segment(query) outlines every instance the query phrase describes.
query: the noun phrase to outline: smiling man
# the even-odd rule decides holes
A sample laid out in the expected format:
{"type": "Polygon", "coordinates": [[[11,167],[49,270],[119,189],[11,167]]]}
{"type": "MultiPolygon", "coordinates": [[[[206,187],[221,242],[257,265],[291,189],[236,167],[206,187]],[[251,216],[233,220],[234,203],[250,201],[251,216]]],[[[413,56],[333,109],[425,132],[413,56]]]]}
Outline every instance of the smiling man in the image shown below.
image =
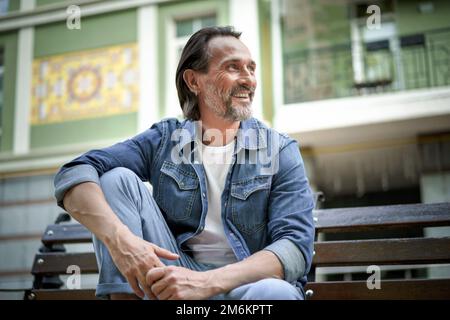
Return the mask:
{"type": "Polygon", "coordinates": [[[186,120],[168,119],[155,124],[151,128],[131,139],[101,150],[92,150],[64,165],[55,178],[55,194],[59,204],[94,234],[94,246],[100,273],[96,294],[101,297],[119,298],[180,299],[303,299],[307,273],[311,265],[314,234],[312,215],[314,203],[297,142],[268,128],[252,116],[251,106],[256,87],[255,64],[248,49],[239,39],[240,35],[230,27],[203,28],[191,37],[183,50],[176,74],[176,84],[181,107],[186,120]],[[152,194],[142,182],[149,181],[154,189],[152,194]]]}

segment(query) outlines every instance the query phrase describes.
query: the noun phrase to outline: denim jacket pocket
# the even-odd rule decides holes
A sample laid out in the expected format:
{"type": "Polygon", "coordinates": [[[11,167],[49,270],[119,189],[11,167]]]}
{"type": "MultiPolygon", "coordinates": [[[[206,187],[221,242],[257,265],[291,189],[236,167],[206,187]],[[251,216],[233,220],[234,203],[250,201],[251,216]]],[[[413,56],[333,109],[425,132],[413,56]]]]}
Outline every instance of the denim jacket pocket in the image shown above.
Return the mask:
{"type": "Polygon", "coordinates": [[[189,219],[192,214],[193,210],[201,210],[201,200],[199,194],[199,181],[195,172],[190,165],[184,164],[175,164],[165,160],[160,170],[161,173],[159,179],[157,198],[156,200],[169,219],[178,220],[184,220],[189,219]]]}
{"type": "Polygon", "coordinates": [[[257,176],[253,178],[231,183],[231,218],[236,227],[243,233],[249,235],[259,231],[265,227],[267,220],[267,205],[270,192],[271,182],[270,176],[257,176]]]}

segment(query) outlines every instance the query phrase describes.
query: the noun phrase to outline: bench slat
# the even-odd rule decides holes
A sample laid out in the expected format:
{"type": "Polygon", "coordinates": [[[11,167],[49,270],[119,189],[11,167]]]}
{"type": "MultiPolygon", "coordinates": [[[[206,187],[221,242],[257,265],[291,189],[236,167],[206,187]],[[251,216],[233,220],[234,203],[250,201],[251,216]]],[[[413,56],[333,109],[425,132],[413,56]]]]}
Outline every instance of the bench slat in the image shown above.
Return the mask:
{"type": "Polygon", "coordinates": [[[312,297],[307,299],[316,300],[337,300],[342,299],[347,300],[365,300],[388,299],[411,300],[450,299],[450,279],[426,279],[422,280],[389,280],[381,281],[381,289],[368,290],[366,281],[335,282],[308,283],[305,290],[311,289],[314,293],[312,297]]]}
{"type": "Polygon", "coordinates": [[[91,235],[90,231],[81,224],[76,224],[72,223],[70,224],[53,224],[48,226],[42,238],[42,242],[47,246],[60,243],[62,244],[75,243],[87,243],[92,241],[91,235]]]}
{"type": "MultiPolygon", "coordinates": [[[[450,225],[450,203],[438,203],[434,204],[421,204],[399,205],[348,208],[315,210],[313,215],[317,218],[316,227],[317,232],[337,232],[362,231],[375,228],[390,227],[414,226],[418,227],[450,225]]],[[[79,243],[92,242],[91,233],[82,224],[54,224],[47,227],[42,239],[43,244],[50,245],[56,243],[79,243]]]]}
{"type": "Polygon", "coordinates": [[[315,253],[313,263],[316,267],[327,266],[344,266],[361,265],[378,264],[382,265],[401,264],[419,264],[450,263],[450,237],[444,238],[421,238],[399,239],[366,240],[332,241],[315,243],[315,253]]]}
{"type": "Polygon", "coordinates": [[[26,293],[25,299],[30,300],[96,300],[95,293],[95,289],[72,289],[74,290],[68,289],[33,289],[26,293]]]}
{"type": "Polygon", "coordinates": [[[89,273],[97,273],[98,269],[96,260],[94,252],[80,253],[55,253],[40,253],[36,255],[34,261],[32,269],[32,274],[66,274],[67,267],[71,265],[75,265],[79,266],[82,274],[89,273]]]}
{"type": "Polygon", "coordinates": [[[405,227],[417,227],[440,226],[450,225],[450,203],[436,203],[434,204],[418,204],[398,205],[363,207],[314,210],[314,216],[316,219],[316,232],[344,232],[363,231],[378,228],[405,227]]]}
{"type": "MultiPolygon", "coordinates": [[[[450,263],[450,237],[444,238],[422,238],[400,239],[366,240],[338,241],[320,242],[315,244],[315,253],[313,263],[316,267],[333,266],[345,266],[375,264],[385,265],[396,264],[405,264],[450,263]]],[[[78,265],[83,273],[94,273],[98,271],[95,256],[93,252],[87,253],[41,253],[36,255],[33,265],[32,274],[65,274],[69,265],[78,265]]]]}
{"type": "MultiPolygon", "coordinates": [[[[370,300],[381,299],[396,299],[405,300],[412,299],[416,300],[439,299],[450,299],[450,279],[429,279],[425,280],[387,280],[381,281],[381,290],[375,289],[371,290],[368,289],[365,281],[335,282],[307,283],[306,290],[312,289],[314,293],[310,300],[319,300],[340,299],[351,300],[366,299],[370,300]]],[[[31,291],[34,295],[33,299],[38,300],[78,300],[76,299],[90,300],[95,299],[95,289],[89,289],[74,290],[64,289],[58,290],[54,289],[36,289],[31,291]]],[[[27,293],[28,298],[30,293],[27,293]]]]}

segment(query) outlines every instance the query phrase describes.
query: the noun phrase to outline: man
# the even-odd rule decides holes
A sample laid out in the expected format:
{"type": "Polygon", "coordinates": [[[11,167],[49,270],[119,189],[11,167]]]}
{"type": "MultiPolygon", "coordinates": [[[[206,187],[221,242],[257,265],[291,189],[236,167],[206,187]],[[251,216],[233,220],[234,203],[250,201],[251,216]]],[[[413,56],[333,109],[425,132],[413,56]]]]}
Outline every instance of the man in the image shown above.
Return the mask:
{"type": "Polygon", "coordinates": [[[129,140],[101,150],[93,150],[63,166],[55,179],[56,197],[59,204],[94,234],[94,244],[100,275],[96,294],[114,299],[129,298],[172,299],[304,299],[303,287],[311,264],[314,233],[312,214],[314,203],[299,150],[295,141],[268,128],[251,116],[251,105],[256,86],[254,62],[248,49],[239,39],[240,35],[230,27],[212,27],[200,30],[191,37],[183,50],[177,71],[176,82],[181,107],[187,120],[167,119],[155,124],[146,131],[129,140]],[[154,189],[152,195],[141,181],[149,181],[154,189]]]}

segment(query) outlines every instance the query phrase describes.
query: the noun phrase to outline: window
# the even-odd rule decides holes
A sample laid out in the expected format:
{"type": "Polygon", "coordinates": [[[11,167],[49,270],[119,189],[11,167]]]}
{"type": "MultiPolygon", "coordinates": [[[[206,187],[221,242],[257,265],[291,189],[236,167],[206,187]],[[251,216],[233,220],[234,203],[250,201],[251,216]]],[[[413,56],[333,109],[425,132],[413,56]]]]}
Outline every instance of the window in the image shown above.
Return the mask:
{"type": "Polygon", "coordinates": [[[400,86],[401,80],[394,78],[394,71],[400,71],[399,55],[393,54],[398,52],[397,29],[395,18],[395,8],[393,0],[375,0],[366,2],[347,0],[340,1],[284,0],[280,9],[282,18],[281,22],[284,70],[284,100],[285,104],[344,97],[380,91],[387,91],[400,86]],[[380,29],[367,28],[367,19],[373,13],[367,13],[367,9],[372,3],[380,7],[382,24],[380,29]]]}
{"type": "Polygon", "coordinates": [[[171,36],[169,36],[168,51],[169,56],[168,63],[168,71],[166,95],[166,103],[165,116],[176,117],[181,116],[182,114],[179,104],[178,97],[174,83],[176,69],[184,46],[192,34],[204,27],[212,26],[216,25],[216,14],[206,14],[204,15],[192,18],[175,19],[173,22],[172,29],[169,29],[171,36]]]}
{"type": "Polygon", "coordinates": [[[281,30],[283,61],[283,87],[285,104],[296,103],[344,96],[348,94],[348,88],[352,86],[353,80],[351,62],[349,17],[348,6],[351,0],[335,1],[295,0],[285,0],[280,3],[281,30]]]}
{"type": "Polygon", "coordinates": [[[386,90],[394,82],[394,68],[401,68],[397,55],[392,54],[400,49],[397,40],[397,27],[394,14],[394,5],[392,0],[385,0],[376,2],[382,12],[380,28],[367,28],[367,18],[371,13],[365,12],[371,3],[357,3],[353,9],[353,17],[351,21],[351,27],[354,79],[356,87],[365,91],[380,87],[386,86],[386,90]]]}
{"type": "Polygon", "coordinates": [[[174,43],[175,47],[173,49],[176,54],[176,66],[181,56],[182,51],[190,36],[194,33],[202,28],[210,26],[214,26],[216,24],[216,20],[215,16],[207,16],[199,18],[176,21],[175,26],[176,37],[174,43]]]}
{"type": "Polygon", "coordinates": [[[3,15],[7,14],[8,13],[9,5],[9,0],[0,0],[0,16],[3,15]]]}

